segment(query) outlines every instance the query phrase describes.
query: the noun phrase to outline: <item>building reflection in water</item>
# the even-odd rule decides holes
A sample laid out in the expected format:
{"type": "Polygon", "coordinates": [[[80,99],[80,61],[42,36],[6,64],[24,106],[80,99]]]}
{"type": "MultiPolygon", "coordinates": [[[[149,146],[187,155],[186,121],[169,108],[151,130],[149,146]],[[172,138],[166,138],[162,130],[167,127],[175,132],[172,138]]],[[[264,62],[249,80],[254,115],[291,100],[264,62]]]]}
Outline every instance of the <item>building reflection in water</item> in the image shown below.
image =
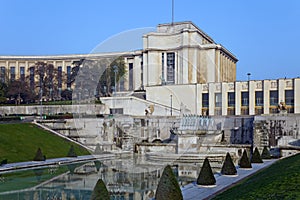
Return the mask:
{"type": "MultiPolygon", "coordinates": [[[[53,166],[43,169],[35,169],[35,173],[32,173],[32,177],[25,178],[20,175],[15,177],[13,173],[4,175],[4,181],[0,185],[9,184],[13,181],[17,181],[25,186],[29,182],[36,182],[34,186],[11,191],[8,189],[4,191],[0,189],[0,199],[60,199],[64,200],[73,199],[78,199],[82,200],[89,199],[96,183],[100,177],[104,181],[111,196],[111,199],[130,200],[141,199],[145,200],[154,198],[156,188],[164,167],[167,163],[147,160],[143,157],[133,158],[131,157],[100,162],[98,161],[78,164],[73,164],[59,167],[53,166]],[[59,174],[53,173],[53,170],[58,171],[63,171],[59,174]],[[65,167],[65,171],[59,168],[65,167]],[[55,175],[53,178],[50,174],[55,175]]],[[[180,185],[183,186],[191,182],[195,181],[200,171],[201,163],[173,163],[172,167],[180,185]]],[[[218,166],[212,169],[217,172],[221,166],[218,166]]],[[[23,174],[27,174],[24,170],[23,174]]]]}

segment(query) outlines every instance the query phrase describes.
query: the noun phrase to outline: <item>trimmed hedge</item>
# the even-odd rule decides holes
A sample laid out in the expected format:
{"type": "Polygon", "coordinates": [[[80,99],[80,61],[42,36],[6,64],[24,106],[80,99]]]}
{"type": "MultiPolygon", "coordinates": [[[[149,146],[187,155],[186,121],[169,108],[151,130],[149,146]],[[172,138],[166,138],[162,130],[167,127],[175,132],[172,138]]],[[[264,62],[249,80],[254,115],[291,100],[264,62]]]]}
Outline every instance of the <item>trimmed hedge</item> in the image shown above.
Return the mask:
{"type": "Polygon", "coordinates": [[[252,168],[251,162],[250,161],[247,155],[247,153],[245,149],[243,153],[243,154],[240,160],[239,166],[241,167],[239,168],[252,168]]]}
{"type": "Polygon", "coordinates": [[[67,157],[77,157],[77,154],[76,153],[73,145],[72,144],[67,155],[67,157]]]}
{"type": "Polygon", "coordinates": [[[263,149],[261,156],[262,159],[271,159],[271,155],[269,150],[268,149],[266,145],[263,149]]]}
{"type": "Polygon", "coordinates": [[[197,184],[200,185],[207,185],[205,186],[211,185],[215,185],[216,183],[216,181],[210,165],[209,162],[208,158],[205,158],[204,162],[202,166],[201,170],[197,179],[197,184]]]}
{"type": "Polygon", "coordinates": [[[110,196],[105,184],[102,179],[99,179],[96,184],[93,190],[90,200],[110,200],[110,196]]]}
{"type": "Polygon", "coordinates": [[[263,163],[263,161],[261,157],[257,147],[256,147],[253,154],[251,159],[251,163],[263,163]]]}
{"type": "Polygon", "coordinates": [[[33,157],[33,161],[45,161],[46,159],[46,158],[43,154],[40,148],[39,147],[34,158],[33,157]]]}
{"type": "Polygon", "coordinates": [[[158,184],[155,196],[155,200],[182,200],[183,198],[180,187],[176,178],[172,170],[170,165],[167,165],[164,169],[163,173],[158,184]]]}
{"type": "Polygon", "coordinates": [[[236,167],[235,166],[229,153],[227,151],[226,157],[221,170],[221,174],[226,175],[236,175],[237,173],[236,167]]]}

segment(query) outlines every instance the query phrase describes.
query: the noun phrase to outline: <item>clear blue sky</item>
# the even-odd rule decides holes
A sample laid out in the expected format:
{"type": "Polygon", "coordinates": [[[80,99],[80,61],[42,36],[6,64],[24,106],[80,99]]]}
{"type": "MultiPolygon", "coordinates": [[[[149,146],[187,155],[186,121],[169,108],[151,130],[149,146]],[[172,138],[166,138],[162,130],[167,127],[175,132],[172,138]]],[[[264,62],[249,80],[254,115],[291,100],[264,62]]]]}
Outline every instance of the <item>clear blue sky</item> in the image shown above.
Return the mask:
{"type": "MultiPolygon", "coordinates": [[[[120,32],[136,28],[153,27],[160,23],[171,22],[171,0],[153,0],[149,1],[137,0],[114,0],[106,1],[88,0],[82,1],[60,0],[0,0],[0,55],[44,55],[88,53],[100,43],[111,36],[120,32]]],[[[254,0],[250,1],[228,0],[221,1],[195,0],[175,0],[175,21],[192,21],[214,39],[216,43],[220,43],[232,52],[239,60],[237,67],[237,80],[247,80],[247,72],[251,72],[251,79],[269,79],[300,76],[300,56],[299,52],[300,42],[300,0],[254,0]]]]}

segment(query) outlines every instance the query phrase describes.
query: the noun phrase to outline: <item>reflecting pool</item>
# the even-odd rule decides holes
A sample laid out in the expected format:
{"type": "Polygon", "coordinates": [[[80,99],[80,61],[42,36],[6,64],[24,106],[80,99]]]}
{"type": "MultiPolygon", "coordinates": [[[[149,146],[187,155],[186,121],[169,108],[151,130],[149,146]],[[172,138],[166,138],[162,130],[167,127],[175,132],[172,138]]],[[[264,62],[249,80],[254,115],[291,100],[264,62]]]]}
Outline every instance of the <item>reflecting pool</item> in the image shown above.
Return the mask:
{"type": "MultiPolygon", "coordinates": [[[[101,161],[97,160],[90,162],[80,163],[76,163],[65,165],[55,165],[44,167],[0,174],[0,199],[6,200],[11,199],[29,200],[60,199],[64,200],[71,199],[77,199],[81,200],[90,199],[92,193],[98,179],[102,179],[111,195],[111,199],[130,200],[150,199],[154,198],[156,188],[165,165],[170,164],[177,178],[180,185],[183,186],[188,183],[195,181],[200,171],[201,163],[171,163],[152,161],[143,156],[134,156],[130,155],[117,159],[101,161]]],[[[214,172],[220,170],[221,163],[212,163],[214,172]]]]}

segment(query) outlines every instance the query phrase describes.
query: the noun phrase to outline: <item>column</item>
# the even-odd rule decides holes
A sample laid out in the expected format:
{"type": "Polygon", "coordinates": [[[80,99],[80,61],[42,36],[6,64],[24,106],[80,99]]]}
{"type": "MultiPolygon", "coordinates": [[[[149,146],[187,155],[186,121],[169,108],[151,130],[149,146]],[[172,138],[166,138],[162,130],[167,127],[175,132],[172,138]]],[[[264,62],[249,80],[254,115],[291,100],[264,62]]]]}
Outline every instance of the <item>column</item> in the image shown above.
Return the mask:
{"type": "Polygon", "coordinates": [[[202,113],[202,84],[196,84],[196,92],[197,90],[196,95],[196,102],[197,106],[196,113],[197,115],[201,115],[202,113]]]}
{"type": "Polygon", "coordinates": [[[270,98],[270,81],[268,80],[264,80],[263,83],[263,93],[264,109],[264,114],[269,114],[270,98]]]}
{"type": "Polygon", "coordinates": [[[255,113],[255,81],[248,81],[248,86],[249,102],[249,115],[254,115],[255,113]]]}
{"type": "Polygon", "coordinates": [[[222,82],[221,85],[222,101],[222,115],[227,115],[228,101],[228,83],[222,82]]]}
{"type": "Polygon", "coordinates": [[[279,79],[278,82],[278,98],[279,102],[285,102],[285,84],[284,79],[279,79]]]}
{"type": "Polygon", "coordinates": [[[208,90],[209,94],[209,115],[214,115],[215,107],[215,84],[213,83],[208,83],[209,91],[208,90]]]}
{"type": "Polygon", "coordinates": [[[300,113],[300,78],[295,78],[294,81],[294,113],[300,113]]]}
{"type": "Polygon", "coordinates": [[[240,115],[241,113],[241,82],[235,82],[235,113],[236,115],[240,115]]]}

